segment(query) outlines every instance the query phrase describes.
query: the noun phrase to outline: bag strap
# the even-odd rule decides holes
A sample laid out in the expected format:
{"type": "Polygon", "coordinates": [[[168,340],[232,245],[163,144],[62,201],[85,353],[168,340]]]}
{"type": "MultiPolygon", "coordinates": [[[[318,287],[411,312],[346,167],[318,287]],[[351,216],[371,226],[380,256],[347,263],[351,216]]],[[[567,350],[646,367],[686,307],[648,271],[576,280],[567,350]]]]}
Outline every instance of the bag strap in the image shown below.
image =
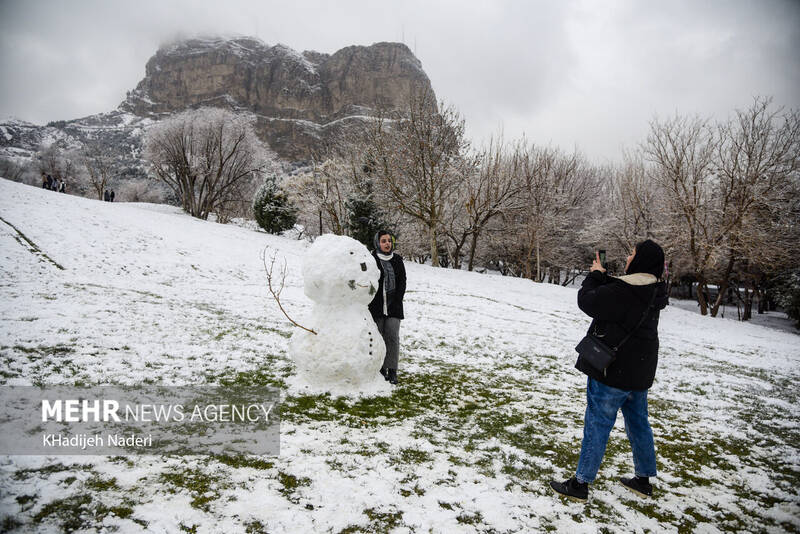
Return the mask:
{"type": "Polygon", "coordinates": [[[644,322],[651,309],[653,306],[656,294],[658,289],[656,284],[654,288],[652,296],[649,303],[636,327],[627,334],[612,350],[615,352],[621,347],[644,322]]]}

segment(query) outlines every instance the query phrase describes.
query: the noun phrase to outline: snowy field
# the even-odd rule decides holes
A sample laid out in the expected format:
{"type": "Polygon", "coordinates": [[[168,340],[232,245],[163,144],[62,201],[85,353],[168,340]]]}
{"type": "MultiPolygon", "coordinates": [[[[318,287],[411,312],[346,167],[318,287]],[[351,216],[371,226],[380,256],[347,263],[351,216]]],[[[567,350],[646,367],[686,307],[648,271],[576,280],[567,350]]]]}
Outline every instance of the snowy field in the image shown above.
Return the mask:
{"type": "MultiPolygon", "coordinates": [[[[800,532],[800,337],[796,333],[708,317],[670,306],[662,313],[660,365],[650,402],[659,466],[655,500],[640,500],[615,482],[632,471],[632,460],[620,417],[587,505],[560,500],[549,491],[547,480],[569,478],[576,464],[582,430],[585,377],[574,370],[575,346],[590,322],[576,307],[576,290],[516,279],[407,264],[406,320],[402,322],[400,385],[388,396],[361,400],[288,394],[282,409],[280,457],[43,456],[0,456],[0,532],[122,532],[273,533],[436,532],[800,532]]],[[[301,257],[308,244],[242,228],[196,220],[169,206],[96,202],[0,180],[0,370],[3,384],[286,384],[294,369],[285,351],[293,329],[267,294],[260,254],[266,245],[287,259],[289,270],[283,304],[297,316],[308,313],[311,304],[302,292],[301,257]]]]}

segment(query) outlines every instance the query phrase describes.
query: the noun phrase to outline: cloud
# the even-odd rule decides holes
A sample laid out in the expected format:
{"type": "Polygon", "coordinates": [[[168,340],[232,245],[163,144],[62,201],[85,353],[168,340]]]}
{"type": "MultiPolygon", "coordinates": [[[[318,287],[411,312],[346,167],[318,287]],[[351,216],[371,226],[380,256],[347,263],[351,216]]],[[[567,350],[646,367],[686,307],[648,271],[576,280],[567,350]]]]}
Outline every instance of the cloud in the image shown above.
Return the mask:
{"type": "Polygon", "coordinates": [[[580,148],[593,158],[617,159],[621,146],[634,144],[642,138],[653,114],[696,113],[724,116],[735,108],[747,106],[754,95],[774,95],[776,103],[800,108],[800,3],[792,1],[689,1],[657,2],[626,0],[599,3],[589,0],[524,2],[511,0],[463,2],[439,1],[374,2],[363,0],[280,2],[155,1],[115,2],[92,0],[71,2],[4,0],[0,5],[0,116],[12,115],[35,122],[74,118],[113,109],[143,76],[145,63],[160,45],[176,37],[201,34],[254,35],[269,44],[283,43],[298,50],[310,49],[331,53],[348,45],[403,40],[418,55],[439,97],[456,106],[465,116],[469,133],[478,141],[503,126],[507,138],[526,134],[533,141],[580,148]]]}

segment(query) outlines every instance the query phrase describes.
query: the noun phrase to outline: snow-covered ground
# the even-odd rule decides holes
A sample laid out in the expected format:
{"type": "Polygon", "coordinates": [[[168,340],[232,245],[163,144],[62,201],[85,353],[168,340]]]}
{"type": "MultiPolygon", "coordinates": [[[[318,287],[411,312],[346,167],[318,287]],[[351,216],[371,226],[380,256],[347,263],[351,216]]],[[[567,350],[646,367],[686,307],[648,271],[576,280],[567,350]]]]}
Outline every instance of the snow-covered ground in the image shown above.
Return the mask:
{"type": "MultiPolygon", "coordinates": [[[[633,470],[620,417],[588,505],[563,501],[551,494],[546,481],[570,476],[577,460],[582,430],[585,377],[574,370],[575,348],[589,321],[576,307],[576,290],[517,279],[407,264],[406,320],[401,324],[401,384],[388,396],[364,399],[287,395],[282,410],[280,457],[42,456],[0,456],[0,531],[173,532],[599,532],[775,532],[800,530],[800,406],[797,385],[800,374],[800,336],[794,333],[707,317],[671,306],[662,313],[660,368],[649,397],[659,465],[655,500],[639,500],[615,481],[633,470]]],[[[261,254],[265,246],[285,257],[289,269],[282,301],[298,317],[311,310],[301,286],[300,261],[307,244],[241,228],[196,220],[169,206],[96,202],[0,180],[0,379],[2,384],[131,384],[285,384],[294,368],[285,351],[293,329],[267,294],[261,254]]]]}

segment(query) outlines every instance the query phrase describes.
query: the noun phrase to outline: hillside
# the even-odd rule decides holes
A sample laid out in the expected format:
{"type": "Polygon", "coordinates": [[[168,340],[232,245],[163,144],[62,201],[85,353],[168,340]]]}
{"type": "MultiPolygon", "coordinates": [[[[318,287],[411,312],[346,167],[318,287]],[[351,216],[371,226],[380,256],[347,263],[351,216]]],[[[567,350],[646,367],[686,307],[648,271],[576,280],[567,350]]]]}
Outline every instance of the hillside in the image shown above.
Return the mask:
{"type": "MultiPolygon", "coordinates": [[[[205,456],[0,456],[0,523],[5,531],[113,530],[120,532],[533,532],[545,531],[772,532],[800,530],[800,400],[796,386],[800,375],[800,336],[759,326],[706,317],[670,306],[662,313],[660,366],[649,400],[659,466],[655,501],[639,501],[614,481],[632,472],[631,457],[620,416],[588,505],[563,502],[548,491],[547,480],[568,478],[576,464],[582,432],[585,377],[574,370],[575,346],[590,322],[576,307],[576,290],[506,277],[454,271],[407,263],[406,319],[401,326],[400,384],[390,396],[363,400],[287,394],[281,412],[281,456],[232,460],[205,456]]],[[[289,270],[283,304],[299,317],[311,310],[299,276],[305,243],[242,228],[194,219],[169,206],[102,202],[50,192],[0,179],[0,353],[3,384],[129,384],[142,382],[172,384],[284,384],[294,368],[285,351],[293,329],[268,296],[260,253],[266,246],[286,259],[289,270]]]]}

